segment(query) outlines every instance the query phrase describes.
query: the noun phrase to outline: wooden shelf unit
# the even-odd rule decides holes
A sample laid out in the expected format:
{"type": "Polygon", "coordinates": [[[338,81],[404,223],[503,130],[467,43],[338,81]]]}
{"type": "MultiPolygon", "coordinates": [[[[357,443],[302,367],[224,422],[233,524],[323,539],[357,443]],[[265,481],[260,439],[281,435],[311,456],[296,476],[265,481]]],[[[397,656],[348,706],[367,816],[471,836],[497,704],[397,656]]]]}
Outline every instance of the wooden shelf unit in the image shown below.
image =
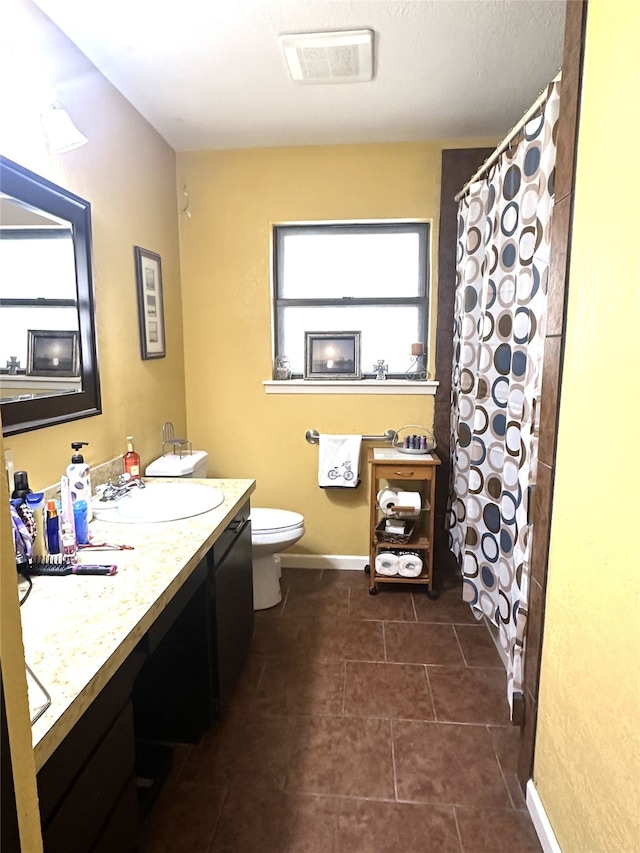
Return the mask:
{"type": "Polygon", "coordinates": [[[399,451],[379,448],[370,448],[368,452],[368,463],[370,467],[370,539],[369,550],[370,562],[366,569],[370,576],[370,594],[377,594],[379,583],[412,584],[426,585],[429,598],[436,598],[437,594],[433,588],[433,550],[436,471],[440,459],[432,453],[421,455],[403,454],[399,451]],[[378,505],[377,494],[384,484],[407,491],[420,491],[422,498],[422,508],[419,516],[416,520],[412,534],[407,542],[397,544],[379,539],[376,529],[380,521],[386,517],[378,505]],[[380,552],[389,550],[398,551],[414,550],[420,552],[424,570],[415,578],[381,575],[375,572],[375,558],[380,552]]]}

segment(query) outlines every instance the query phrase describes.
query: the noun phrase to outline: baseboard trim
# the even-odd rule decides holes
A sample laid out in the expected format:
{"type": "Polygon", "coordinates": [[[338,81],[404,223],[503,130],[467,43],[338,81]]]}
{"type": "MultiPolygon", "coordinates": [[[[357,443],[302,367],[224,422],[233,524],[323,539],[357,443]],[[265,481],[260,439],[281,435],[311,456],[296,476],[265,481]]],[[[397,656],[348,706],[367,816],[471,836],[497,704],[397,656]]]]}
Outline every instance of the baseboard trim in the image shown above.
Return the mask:
{"type": "Polygon", "coordinates": [[[526,804],[534,826],[535,830],[544,853],[562,853],[561,847],[558,843],[547,815],[534,783],[533,779],[529,779],[526,786],[526,804]]]}
{"type": "Polygon", "coordinates": [[[343,570],[364,571],[364,566],[369,563],[369,558],[365,556],[345,555],[322,555],[300,554],[284,552],[279,555],[281,560],[281,566],[289,568],[312,569],[336,569],[343,570]]]}

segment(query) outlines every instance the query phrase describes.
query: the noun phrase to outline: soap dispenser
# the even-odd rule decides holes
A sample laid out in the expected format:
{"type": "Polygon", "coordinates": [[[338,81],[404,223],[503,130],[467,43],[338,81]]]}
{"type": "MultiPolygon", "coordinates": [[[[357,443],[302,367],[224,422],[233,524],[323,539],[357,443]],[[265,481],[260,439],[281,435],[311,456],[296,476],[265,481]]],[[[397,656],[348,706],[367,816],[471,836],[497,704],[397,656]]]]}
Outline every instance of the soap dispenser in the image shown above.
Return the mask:
{"type": "Polygon", "coordinates": [[[87,446],[89,442],[73,442],[71,445],[74,452],[71,458],[71,462],[67,468],[66,474],[69,479],[72,503],[82,500],[86,501],[88,509],[88,520],[92,519],[91,504],[91,483],[89,466],[85,461],[83,456],[80,452],[83,446],[87,446]]]}
{"type": "Polygon", "coordinates": [[[129,475],[131,479],[140,479],[140,456],[134,449],[133,440],[133,436],[127,436],[127,451],[123,456],[123,461],[124,473],[129,475]]]}

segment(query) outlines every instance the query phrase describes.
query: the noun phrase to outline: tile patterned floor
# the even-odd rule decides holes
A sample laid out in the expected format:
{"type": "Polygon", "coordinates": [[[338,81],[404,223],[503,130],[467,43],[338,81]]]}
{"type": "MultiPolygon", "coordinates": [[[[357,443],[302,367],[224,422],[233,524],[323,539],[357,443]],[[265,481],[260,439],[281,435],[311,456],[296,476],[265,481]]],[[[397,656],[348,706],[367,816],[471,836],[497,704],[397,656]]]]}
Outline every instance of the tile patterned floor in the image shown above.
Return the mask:
{"type": "Polygon", "coordinates": [[[211,729],[197,746],[176,745],[173,771],[143,829],[141,853],[432,853],[539,853],[540,849],[516,777],[518,730],[510,726],[505,695],[505,674],[488,631],[474,620],[454,581],[432,602],[420,587],[383,585],[377,597],[368,594],[368,577],[359,572],[287,569],[282,575],[283,603],[257,615],[252,653],[225,721],[211,729]]]}

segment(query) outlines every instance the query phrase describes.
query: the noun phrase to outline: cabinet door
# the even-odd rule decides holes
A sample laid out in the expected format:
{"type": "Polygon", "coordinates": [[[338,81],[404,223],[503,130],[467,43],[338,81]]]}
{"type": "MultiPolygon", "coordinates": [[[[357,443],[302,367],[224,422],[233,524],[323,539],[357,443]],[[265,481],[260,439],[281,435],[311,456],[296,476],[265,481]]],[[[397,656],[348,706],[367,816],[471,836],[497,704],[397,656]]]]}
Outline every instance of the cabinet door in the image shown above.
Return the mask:
{"type": "Polygon", "coordinates": [[[253,596],[251,530],[250,522],[245,520],[232,546],[213,570],[213,581],[211,588],[215,618],[214,642],[215,646],[214,660],[217,671],[218,713],[223,716],[233,689],[246,661],[253,635],[253,596]]]}
{"type": "Polygon", "coordinates": [[[175,598],[176,615],[170,612],[173,621],[168,630],[161,617],[148,633],[149,640],[152,651],[136,680],[133,694],[136,736],[138,740],[148,741],[197,743],[212,722],[212,705],[210,675],[210,627],[206,583],[206,566],[202,563],[202,572],[196,571],[175,598]],[[184,603],[182,593],[191,597],[184,603]]]}

